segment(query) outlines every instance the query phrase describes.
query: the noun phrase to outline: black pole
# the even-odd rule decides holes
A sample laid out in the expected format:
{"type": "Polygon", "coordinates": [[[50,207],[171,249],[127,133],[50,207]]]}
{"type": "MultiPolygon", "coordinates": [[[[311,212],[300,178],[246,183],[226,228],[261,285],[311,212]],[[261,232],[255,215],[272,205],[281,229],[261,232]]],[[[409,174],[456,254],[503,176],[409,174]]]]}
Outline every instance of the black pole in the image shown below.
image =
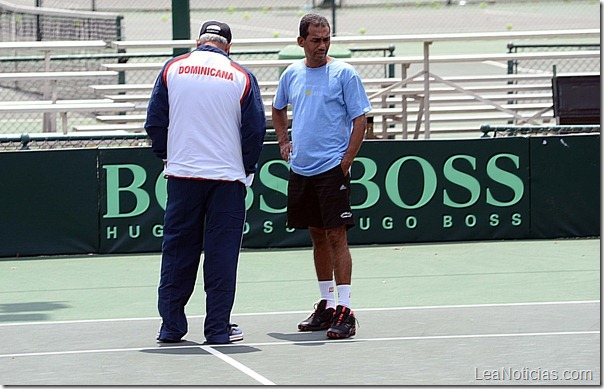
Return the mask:
{"type": "Polygon", "coordinates": [[[336,0],[332,0],[332,36],[336,36],[336,0]]]}
{"type": "MultiPolygon", "coordinates": [[[[187,40],[191,38],[190,25],[190,7],[189,0],[172,0],[172,22],[173,40],[187,40]]],[[[173,55],[176,56],[189,52],[189,48],[173,48],[173,55]]]]}
{"type": "MultiPolygon", "coordinates": [[[[42,41],[42,36],[41,25],[40,14],[36,15],[36,40],[38,41],[42,41]]],[[[36,7],[42,7],[42,0],[36,0],[36,7]]]]}

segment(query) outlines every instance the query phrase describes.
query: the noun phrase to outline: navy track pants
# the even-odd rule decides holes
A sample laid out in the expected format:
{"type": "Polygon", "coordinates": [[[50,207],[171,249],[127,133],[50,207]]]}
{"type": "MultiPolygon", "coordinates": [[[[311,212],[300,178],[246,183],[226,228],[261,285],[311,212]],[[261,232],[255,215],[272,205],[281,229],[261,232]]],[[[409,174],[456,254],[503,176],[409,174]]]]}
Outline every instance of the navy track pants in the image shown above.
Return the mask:
{"type": "Polygon", "coordinates": [[[238,181],[232,182],[209,180],[194,180],[169,177],[167,185],[168,198],[164,222],[162,252],[161,277],[158,292],[158,308],[162,321],[159,338],[166,339],[181,339],[188,331],[188,325],[185,313],[185,307],[193,292],[197,276],[202,249],[204,253],[203,268],[204,289],[206,293],[206,316],[204,326],[204,334],[207,341],[213,343],[228,343],[229,339],[227,327],[234,302],[238,259],[242,239],[245,220],[245,185],[238,181]]]}

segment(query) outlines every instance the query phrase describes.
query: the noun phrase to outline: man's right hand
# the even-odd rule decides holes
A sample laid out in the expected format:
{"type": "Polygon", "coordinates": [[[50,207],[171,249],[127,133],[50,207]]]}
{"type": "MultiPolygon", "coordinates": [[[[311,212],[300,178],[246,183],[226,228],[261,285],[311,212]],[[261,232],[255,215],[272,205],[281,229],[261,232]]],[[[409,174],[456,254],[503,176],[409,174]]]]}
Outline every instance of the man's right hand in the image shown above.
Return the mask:
{"type": "Polygon", "coordinates": [[[287,143],[281,144],[280,145],[280,152],[282,157],[285,161],[289,163],[290,159],[290,157],[293,147],[292,148],[292,143],[288,141],[287,143]]]}

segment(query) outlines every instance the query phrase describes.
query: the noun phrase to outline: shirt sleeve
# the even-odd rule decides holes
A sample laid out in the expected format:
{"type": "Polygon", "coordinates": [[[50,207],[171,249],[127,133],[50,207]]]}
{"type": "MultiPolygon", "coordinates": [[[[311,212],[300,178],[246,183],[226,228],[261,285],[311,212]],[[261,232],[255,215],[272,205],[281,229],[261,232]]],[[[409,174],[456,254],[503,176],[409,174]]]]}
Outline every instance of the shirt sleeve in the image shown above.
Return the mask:
{"type": "Polygon", "coordinates": [[[167,159],[167,143],[169,120],[169,113],[168,92],[164,74],[166,70],[165,65],[156,80],[148,105],[146,121],[144,127],[151,141],[154,154],[161,159],[167,159]]]}
{"type": "Polygon", "coordinates": [[[264,105],[256,78],[252,73],[248,71],[250,83],[250,87],[242,102],[241,139],[243,163],[246,174],[251,174],[256,172],[258,162],[263,145],[266,129],[266,121],[264,105]]]}
{"type": "Polygon", "coordinates": [[[285,108],[289,104],[288,81],[288,68],[283,73],[280,78],[275,96],[273,100],[273,105],[277,110],[281,110],[285,108]]]}
{"type": "Polygon", "coordinates": [[[362,82],[357,72],[352,68],[349,75],[346,79],[347,81],[343,84],[345,101],[348,115],[352,119],[356,118],[370,111],[371,110],[371,106],[362,82]]]}

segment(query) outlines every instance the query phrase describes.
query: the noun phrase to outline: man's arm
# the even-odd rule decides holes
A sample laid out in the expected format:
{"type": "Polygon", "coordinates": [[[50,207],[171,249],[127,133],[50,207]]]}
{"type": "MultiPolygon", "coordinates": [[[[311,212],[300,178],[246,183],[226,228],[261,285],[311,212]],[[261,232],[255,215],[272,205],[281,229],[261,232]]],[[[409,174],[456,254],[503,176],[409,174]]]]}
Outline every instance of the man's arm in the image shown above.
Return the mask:
{"type": "Polygon", "coordinates": [[[340,163],[340,165],[344,173],[347,174],[362,144],[364,138],[367,125],[366,115],[364,114],[357,117],[353,120],[353,128],[350,139],[348,147],[340,163]]]}
{"type": "Polygon", "coordinates": [[[167,143],[169,119],[169,109],[167,88],[163,79],[164,67],[156,80],[147,109],[146,121],[144,127],[152,143],[152,149],[155,155],[165,161],[167,157],[167,143]]]}
{"type": "Polygon", "coordinates": [[[292,149],[292,145],[289,139],[288,134],[288,125],[287,110],[287,106],[280,110],[272,106],[272,116],[273,124],[277,138],[280,148],[280,152],[283,159],[287,162],[289,162],[290,156],[292,149]]]}
{"type": "Polygon", "coordinates": [[[248,93],[244,98],[242,106],[242,124],[241,131],[242,137],[241,141],[242,149],[242,155],[245,172],[248,176],[256,172],[258,162],[263,146],[266,128],[266,121],[264,107],[259,87],[256,79],[252,72],[248,72],[250,83],[250,87],[248,93]]]}

